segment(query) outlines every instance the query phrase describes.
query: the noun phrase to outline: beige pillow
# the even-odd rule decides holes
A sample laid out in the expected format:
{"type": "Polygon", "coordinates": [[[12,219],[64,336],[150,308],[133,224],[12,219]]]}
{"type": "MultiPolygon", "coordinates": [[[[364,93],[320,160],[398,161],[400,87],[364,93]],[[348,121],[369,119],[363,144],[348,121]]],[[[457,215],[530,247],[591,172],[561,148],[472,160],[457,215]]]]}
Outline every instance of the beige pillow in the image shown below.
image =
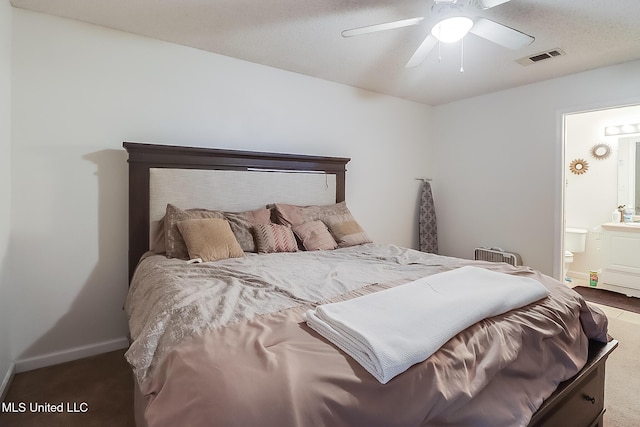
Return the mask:
{"type": "Polygon", "coordinates": [[[177,226],[178,222],[184,221],[190,219],[214,218],[223,219],[223,214],[220,212],[201,209],[196,209],[184,210],[179,208],[172,204],[167,204],[164,220],[165,238],[166,256],[172,258],[189,259],[189,254],[184,239],[177,226]]]}
{"type": "Polygon", "coordinates": [[[224,219],[210,218],[203,218],[199,219],[189,219],[177,222],[177,226],[185,242],[190,259],[200,258],[204,262],[244,256],[244,252],[237,241],[228,222],[224,219]]]}
{"type": "Polygon", "coordinates": [[[255,252],[255,245],[252,230],[253,225],[257,223],[271,223],[271,211],[266,208],[238,213],[217,211],[202,209],[192,209],[184,210],[179,208],[172,204],[167,204],[165,216],[160,222],[159,226],[163,228],[164,242],[161,242],[155,235],[154,242],[154,251],[158,253],[166,252],[167,257],[186,259],[188,258],[188,252],[182,236],[177,227],[177,223],[186,219],[209,218],[215,218],[226,219],[230,224],[233,233],[236,239],[244,251],[249,252],[255,252]]]}
{"type": "Polygon", "coordinates": [[[339,247],[345,247],[363,244],[372,242],[361,227],[356,221],[351,214],[346,214],[344,215],[337,215],[326,218],[324,220],[333,236],[337,242],[339,247]]]}
{"type": "Polygon", "coordinates": [[[327,227],[322,221],[318,220],[298,225],[292,228],[294,232],[302,242],[304,248],[309,251],[318,250],[329,250],[336,249],[338,246],[336,242],[327,228],[327,227]]]}
{"type": "Polygon", "coordinates": [[[275,216],[278,223],[284,225],[296,226],[305,223],[323,219],[329,216],[340,214],[346,214],[350,213],[344,201],[335,204],[327,205],[316,205],[302,206],[286,204],[274,204],[275,216]]]}
{"type": "Polygon", "coordinates": [[[253,228],[256,242],[257,252],[262,253],[285,252],[298,252],[298,247],[296,239],[290,227],[277,224],[256,224],[253,228]]]}

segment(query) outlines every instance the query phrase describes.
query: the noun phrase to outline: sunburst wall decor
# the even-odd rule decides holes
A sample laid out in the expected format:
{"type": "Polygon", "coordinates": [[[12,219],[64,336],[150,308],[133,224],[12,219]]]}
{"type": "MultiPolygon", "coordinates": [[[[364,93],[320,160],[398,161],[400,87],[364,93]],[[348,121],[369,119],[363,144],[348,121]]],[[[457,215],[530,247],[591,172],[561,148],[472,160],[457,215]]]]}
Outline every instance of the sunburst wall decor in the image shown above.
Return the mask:
{"type": "Polygon", "coordinates": [[[570,163],[569,168],[571,172],[577,175],[579,175],[583,174],[587,171],[589,167],[588,162],[583,159],[575,159],[570,163]]]}

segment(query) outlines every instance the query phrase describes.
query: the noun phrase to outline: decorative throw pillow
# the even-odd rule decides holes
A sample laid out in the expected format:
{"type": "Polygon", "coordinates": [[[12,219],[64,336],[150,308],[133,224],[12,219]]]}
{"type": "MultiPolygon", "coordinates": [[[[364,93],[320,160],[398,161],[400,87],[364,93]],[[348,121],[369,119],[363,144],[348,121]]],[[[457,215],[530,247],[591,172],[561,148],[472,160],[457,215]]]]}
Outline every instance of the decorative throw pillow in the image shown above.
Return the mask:
{"type": "Polygon", "coordinates": [[[305,223],[323,219],[329,216],[341,214],[346,214],[350,213],[344,201],[335,204],[327,205],[316,205],[302,206],[286,204],[274,204],[275,212],[275,216],[278,223],[284,225],[296,226],[305,223]]]}
{"type": "Polygon", "coordinates": [[[292,228],[294,232],[302,242],[304,248],[309,251],[318,250],[329,250],[336,249],[338,246],[336,242],[327,228],[327,227],[322,221],[318,220],[298,225],[292,228]]]}
{"type": "Polygon", "coordinates": [[[345,247],[363,244],[372,242],[351,214],[347,214],[343,215],[335,215],[324,219],[331,233],[337,242],[339,247],[345,247]]]}
{"type": "Polygon", "coordinates": [[[213,218],[225,219],[229,222],[236,239],[244,251],[249,252],[255,252],[255,245],[252,230],[253,225],[257,223],[270,223],[271,210],[264,208],[256,210],[236,213],[230,212],[225,212],[203,209],[192,209],[184,210],[179,208],[172,204],[167,204],[165,216],[160,222],[160,226],[164,228],[164,250],[160,251],[158,238],[154,239],[154,252],[166,252],[167,257],[186,259],[188,258],[188,252],[183,238],[175,224],[186,219],[213,218]]]}
{"type": "Polygon", "coordinates": [[[252,229],[255,224],[267,224],[271,223],[271,211],[265,208],[256,210],[237,213],[227,212],[223,212],[224,218],[228,221],[235,236],[242,249],[246,252],[256,252],[252,229]]]}
{"type": "Polygon", "coordinates": [[[285,252],[296,252],[298,249],[297,242],[291,228],[287,226],[276,224],[256,224],[253,228],[256,242],[257,252],[262,253],[285,252]]]}
{"type": "Polygon", "coordinates": [[[223,214],[220,212],[201,209],[197,209],[183,210],[171,204],[167,204],[164,221],[166,256],[172,258],[189,259],[189,254],[185,242],[177,226],[178,222],[190,219],[215,218],[223,219],[223,214]]]}
{"type": "Polygon", "coordinates": [[[234,235],[228,222],[224,219],[210,218],[202,218],[200,219],[189,219],[177,222],[177,226],[186,244],[188,250],[189,258],[194,259],[200,258],[204,262],[244,256],[244,252],[238,243],[234,235]]]}

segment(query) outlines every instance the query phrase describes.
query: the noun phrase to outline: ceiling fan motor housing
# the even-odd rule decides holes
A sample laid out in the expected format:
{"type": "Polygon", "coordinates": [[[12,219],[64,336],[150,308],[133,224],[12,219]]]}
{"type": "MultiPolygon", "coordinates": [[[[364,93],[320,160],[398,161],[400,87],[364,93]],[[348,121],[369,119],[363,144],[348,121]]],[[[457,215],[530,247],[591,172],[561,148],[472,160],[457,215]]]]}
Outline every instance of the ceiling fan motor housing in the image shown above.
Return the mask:
{"type": "MultiPolygon", "coordinates": [[[[422,63],[429,53],[440,42],[455,42],[464,37],[468,32],[504,47],[511,49],[520,49],[529,45],[534,41],[534,37],[500,23],[491,20],[487,18],[470,15],[464,8],[481,9],[488,9],[501,4],[506,3],[511,0],[433,0],[432,11],[433,17],[428,20],[432,27],[431,32],[423,41],[406,64],[406,68],[414,67],[422,63]]],[[[341,33],[344,38],[358,35],[415,25],[427,20],[423,17],[417,17],[403,20],[345,30],[341,33]]]]}

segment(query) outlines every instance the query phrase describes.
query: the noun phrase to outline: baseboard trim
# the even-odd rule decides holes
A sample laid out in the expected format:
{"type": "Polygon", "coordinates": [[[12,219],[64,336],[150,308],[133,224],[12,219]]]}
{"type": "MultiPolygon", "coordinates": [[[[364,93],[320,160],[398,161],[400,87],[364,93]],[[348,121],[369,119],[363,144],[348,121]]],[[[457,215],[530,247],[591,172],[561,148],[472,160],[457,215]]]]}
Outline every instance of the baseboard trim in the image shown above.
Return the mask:
{"type": "Polygon", "coordinates": [[[19,373],[66,362],[96,355],[128,347],[129,343],[126,337],[103,342],[69,349],[28,358],[18,359],[15,363],[15,373],[19,373]]]}
{"type": "Polygon", "coordinates": [[[0,402],[4,402],[7,393],[13,379],[14,374],[15,370],[15,363],[11,362],[7,371],[0,386],[0,402]]]}

